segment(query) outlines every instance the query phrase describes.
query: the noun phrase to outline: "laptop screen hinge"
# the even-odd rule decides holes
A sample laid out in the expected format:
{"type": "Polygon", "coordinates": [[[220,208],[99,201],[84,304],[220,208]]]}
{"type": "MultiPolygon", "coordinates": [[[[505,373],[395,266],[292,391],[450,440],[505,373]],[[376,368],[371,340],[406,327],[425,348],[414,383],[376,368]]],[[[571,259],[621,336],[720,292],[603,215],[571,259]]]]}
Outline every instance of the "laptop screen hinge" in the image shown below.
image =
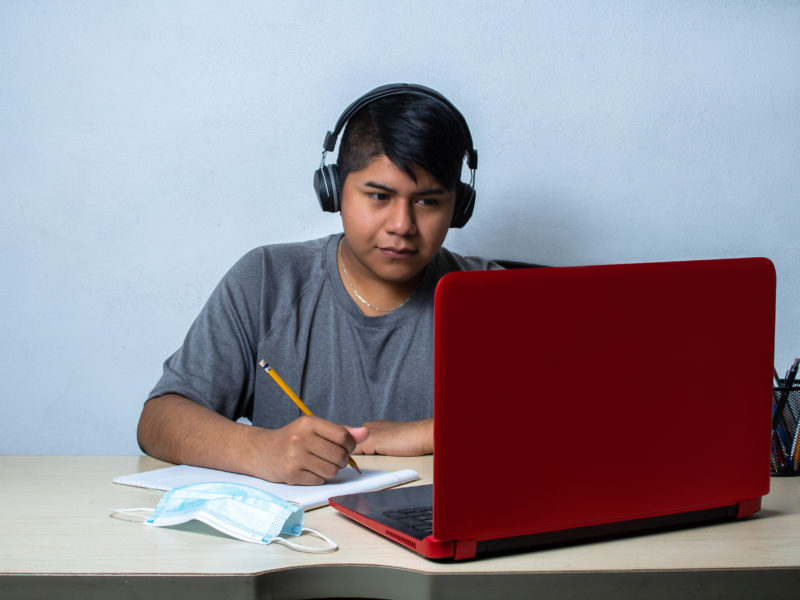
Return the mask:
{"type": "Polygon", "coordinates": [[[455,547],[454,560],[460,560],[472,558],[476,557],[477,540],[467,540],[463,541],[455,541],[455,547]]]}

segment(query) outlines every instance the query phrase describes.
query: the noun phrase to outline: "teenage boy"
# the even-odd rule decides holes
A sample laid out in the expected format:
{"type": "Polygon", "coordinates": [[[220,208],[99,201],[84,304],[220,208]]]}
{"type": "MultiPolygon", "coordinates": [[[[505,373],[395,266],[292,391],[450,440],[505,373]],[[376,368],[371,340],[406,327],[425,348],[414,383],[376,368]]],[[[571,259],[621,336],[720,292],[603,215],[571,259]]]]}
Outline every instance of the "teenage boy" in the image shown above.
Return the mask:
{"type": "Polygon", "coordinates": [[[452,104],[432,89],[398,83],[376,89],[351,104],[326,140],[325,151],[330,151],[346,122],[336,165],[323,165],[314,178],[323,209],[341,212],[343,233],[308,242],[263,246],[248,253],[225,275],[190,329],[181,348],[165,362],[163,374],[143,408],[138,429],[139,445],[149,454],[168,461],[222,469],[293,484],[321,484],[347,465],[350,454],[420,455],[432,452],[433,352],[433,295],[436,282],[449,271],[498,268],[486,260],[461,257],[442,248],[449,227],[463,225],[471,214],[475,190],[459,180],[465,154],[473,175],[478,163],[466,122],[452,104]],[[263,358],[315,412],[305,417],[258,364],[263,358]],[[252,426],[236,422],[241,416],[252,420],[252,426]]]}

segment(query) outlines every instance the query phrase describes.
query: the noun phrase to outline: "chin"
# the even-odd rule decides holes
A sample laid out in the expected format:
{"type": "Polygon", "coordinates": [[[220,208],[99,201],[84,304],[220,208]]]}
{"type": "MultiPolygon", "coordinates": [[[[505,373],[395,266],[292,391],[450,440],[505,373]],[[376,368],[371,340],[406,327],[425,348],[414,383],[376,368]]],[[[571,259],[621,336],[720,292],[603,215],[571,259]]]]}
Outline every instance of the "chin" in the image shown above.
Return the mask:
{"type": "Polygon", "coordinates": [[[403,284],[411,281],[420,274],[421,269],[408,270],[404,268],[402,272],[394,269],[377,269],[376,274],[385,281],[397,284],[403,284]]]}

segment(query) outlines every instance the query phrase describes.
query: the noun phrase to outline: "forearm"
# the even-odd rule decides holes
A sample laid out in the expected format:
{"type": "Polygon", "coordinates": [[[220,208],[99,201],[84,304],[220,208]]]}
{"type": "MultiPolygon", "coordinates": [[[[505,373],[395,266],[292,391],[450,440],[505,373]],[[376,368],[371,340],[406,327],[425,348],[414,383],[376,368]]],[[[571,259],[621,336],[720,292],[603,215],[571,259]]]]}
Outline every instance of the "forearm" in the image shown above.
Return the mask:
{"type": "Polygon", "coordinates": [[[252,437],[255,432],[251,427],[237,423],[207,408],[179,395],[170,394],[150,399],[146,402],[141,415],[137,432],[138,442],[143,451],[154,457],[178,464],[188,464],[244,473],[252,474],[252,437]]]}
{"type": "Polygon", "coordinates": [[[304,416],[278,429],[269,429],[237,423],[179,395],[166,395],[151,399],[145,404],[140,420],[137,434],[140,446],[149,455],[178,464],[187,464],[241,473],[276,482],[310,485],[319,484],[335,476],[338,471],[345,466],[357,442],[366,437],[367,432],[360,427],[350,431],[344,427],[315,417],[304,416]]]}
{"type": "Polygon", "coordinates": [[[357,446],[356,453],[361,454],[380,454],[398,456],[419,456],[433,453],[433,418],[406,422],[388,421],[371,421],[363,424],[369,431],[369,437],[357,446]]]}

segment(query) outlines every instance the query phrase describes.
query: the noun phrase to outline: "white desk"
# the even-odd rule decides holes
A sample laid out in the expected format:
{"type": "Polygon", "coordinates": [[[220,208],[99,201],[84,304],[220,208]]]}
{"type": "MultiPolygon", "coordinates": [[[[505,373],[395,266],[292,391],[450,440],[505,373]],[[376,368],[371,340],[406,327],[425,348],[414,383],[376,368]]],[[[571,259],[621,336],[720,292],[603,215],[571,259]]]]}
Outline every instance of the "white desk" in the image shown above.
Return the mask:
{"type": "MultiPolygon", "coordinates": [[[[325,597],[424,598],[617,598],[621,596],[656,598],[739,598],[800,597],[800,478],[772,478],[772,491],[757,516],[748,520],[459,563],[432,562],[351,522],[328,507],[307,512],[306,523],[329,536],[341,545],[337,553],[317,555],[295,552],[279,545],[263,546],[233,540],[200,525],[176,529],[147,527],[109,517],[108,508],[156,506],[160,493],[111,483],[114,476],[162,467],[166,464],[147,457],[38,457],[0,456],[0,598],[57,597],[104,598],[316,598],[325,597]]],[[[432,458],[358,457],[361,467],[386,469],[415,468],[423,478],[418,483],[431,482],[432,458]]]]}

